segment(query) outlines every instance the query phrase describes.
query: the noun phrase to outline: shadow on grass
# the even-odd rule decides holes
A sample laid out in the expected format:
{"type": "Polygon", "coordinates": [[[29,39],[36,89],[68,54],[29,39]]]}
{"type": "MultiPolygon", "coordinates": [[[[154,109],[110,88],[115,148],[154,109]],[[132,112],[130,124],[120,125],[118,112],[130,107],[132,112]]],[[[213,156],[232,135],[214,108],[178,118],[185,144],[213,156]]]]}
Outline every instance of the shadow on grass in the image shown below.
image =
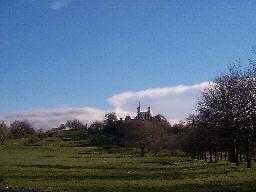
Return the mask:
{"type": "Polygon", "coordinates": [[[127,187],[121,187],[111,188],[105,187],[93,188],[79,187],[75,187],[67,191],[75,191],[80,192],[84,191],[97,192],[120,192],[118,191],[127,192],[247,192],[256,191],[256,186],[255,184],[249,185],[241,185],[243,186],[235,185],[226,185],[206,184],[183,184],[179,185],[174,185],[170,187],[135,187],[131,186],[127,187]]]}

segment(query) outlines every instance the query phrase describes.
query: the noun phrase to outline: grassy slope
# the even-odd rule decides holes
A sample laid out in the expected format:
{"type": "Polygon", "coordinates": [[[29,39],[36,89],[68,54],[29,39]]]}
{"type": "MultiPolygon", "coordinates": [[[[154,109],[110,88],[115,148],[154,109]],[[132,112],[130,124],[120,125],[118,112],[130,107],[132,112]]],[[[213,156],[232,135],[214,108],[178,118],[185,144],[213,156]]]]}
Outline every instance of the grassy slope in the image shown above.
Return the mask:
{"type": "Polygon", "coordinates": [[[2,188],[8,186],[12,188],[26,188],[41,189],[49,191],[142,191],[241,191],[256,191],[256,173],[255,168],[248,169],[243,166],[237,168],[233,165],[226,162],[221,162],[217,164],[211,164],[200,161],[193,161],[188,158],[163,156],[159,157],[147,156],[143,158],[134,156],[134,151],[127,151],[120,149],[117,151],[107,149],[88,147],[78,147],[77,143],[71,141],[49,140],[44,142],[39,146],[27,146],[21,145],[22,140],[10,141],[7,145],[0,147],[0,175],[0,185],[2,188]]]}

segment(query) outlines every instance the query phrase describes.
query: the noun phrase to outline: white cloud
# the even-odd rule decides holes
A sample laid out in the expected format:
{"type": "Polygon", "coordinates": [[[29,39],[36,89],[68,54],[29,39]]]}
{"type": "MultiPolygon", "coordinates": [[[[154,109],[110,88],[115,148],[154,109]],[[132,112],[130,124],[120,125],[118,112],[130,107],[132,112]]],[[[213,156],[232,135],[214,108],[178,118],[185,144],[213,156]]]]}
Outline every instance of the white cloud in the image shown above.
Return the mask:
{"type": "Polygon", "coordinates": [[[119,116],[124,117],[126,113],[134,117],[139,100],[145,108],[151,106],[154,114],[161,114],[165,116],[172,122],[176,122],[184,119],[190,114],[195,112],[196,104],[202,90],[206,88],[209,84],[209,82],[203,82],[203,83],[191,85],[180,85],[171,87],[157,88],[153,88],[139,91],[135,92],[126,92],[115,95],[109,98],[108,102],[115,107],[115,111],[119,116]]]}
{"type": "Polygon", "coordinates": [[[96,120],[102,120],[106,111],[94,108],[86,107],[82,107],[84,108],[68,108],[46,109],[42,109],[28,110],[15,112],[5,113],[0,113],[0,119],[4,120],[9,123],[15,120],[27,120],[33,123],[33,125],[37,128],[41,128],[48,129],[53,128],[62,123],[66,123],[66,120],[73,119],[78,119],[84,123],[90,123],[96,120]]]}
{"type": "Polygon", "coordinates": [[[67,7],[68,5],[68,4],[67,0],[52,0],[50,3],[50,8],[54,10],[59,10],[67,7]]]}
{"type": "Polygon", "coordinates": [[[209,82],[203,82],[203,83],[191,85],[182,85],[160,88],[154,88],[133,92],[125,92],[112,96],[106,100],[112,105],[112,109],[108,110],[87,107],[75,108],[65,107],[53,109],[38,109],[4,113],[0,113],[0,119],[8,122],[9,123],[15,120],[28,120],[33,123],[36,128],[40,128],[49,129],[55,127],[61,123],[65,123],[67,120],[76,118],[85,123],[90,123],[96,120],[103,120],[104,114],[110,111],[116,112],[118,116],[123,118],[127,115],[134,117],[136,114],[136,110],[139,100],[145,110],[148,106],[152,106],[153,114],[161,114],[165,116],[173,123],[185,119],[190,114],[195,112],[196,103],[202,90],[209,86],[209,82]]]}

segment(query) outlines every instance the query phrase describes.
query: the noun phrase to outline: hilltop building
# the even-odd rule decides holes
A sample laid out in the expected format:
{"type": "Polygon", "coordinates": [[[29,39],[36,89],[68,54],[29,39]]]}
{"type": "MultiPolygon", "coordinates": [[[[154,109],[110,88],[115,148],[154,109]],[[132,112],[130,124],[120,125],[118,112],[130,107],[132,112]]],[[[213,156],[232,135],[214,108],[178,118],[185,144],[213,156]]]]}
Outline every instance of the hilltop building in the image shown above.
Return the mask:
{"type": "Polygon", "coordinates": [[[127,117],[126,115],[125,121],[136,120],[149,120],[153,118],[153,116],[151,114],[151,108],[149,107],[148,106],[147,110],[143,111],[141,109],[140,102],[139,105],[137,108],[137,114],[135,118],[133,119],[128,115],[127,117]]]}
{"type": "Polygon", "coordinates": [[[137,108],[137,117],[136,115],[135,119],[140,120],[147,120],[152,119],[151,110],[150,106],[149,108],[148,106],[147,111],[141,111],[141,107],[139,102],[139,106],[137,108]]]}
{"type": "Polygon", "coordinates": [[[137,108],[137,117],[136,115],[135,119],[140,120],[148,120],[152,118],[151,114],[151,110],[149,106],[147,110],[148,111],[141,111],[141,107],[139,102],[139,106],[137,108]]]}

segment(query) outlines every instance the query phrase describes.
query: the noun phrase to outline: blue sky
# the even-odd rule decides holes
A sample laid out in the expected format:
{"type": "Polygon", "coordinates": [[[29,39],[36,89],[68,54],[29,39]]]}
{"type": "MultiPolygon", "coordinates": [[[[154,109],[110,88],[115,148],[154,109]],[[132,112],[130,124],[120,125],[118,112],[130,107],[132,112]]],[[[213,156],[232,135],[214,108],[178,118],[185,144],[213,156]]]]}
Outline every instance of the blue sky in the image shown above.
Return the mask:
{"type": "MultiPolygon", "coordinates": [[[[227,1],[223,0],[215,1],[199,1],[193,0],[187,1],[125,0],[107,1],[99,0],[2,0],[0,6],[0,89],[1,93],[0,106],[0,112],[4,114],[8,112],[12,113],[42,109],[56,110],[70,108],[74,109],[88,107],[106,111],[118,108],[111,99],[116,95],[129,92],[138,93],[142,90],[176,87],[180,85],[186,85],[191,86],[212,80],[215,76],[226,70],[228,65],[238,59],[245,63],[250,55],[251,47],[255,45],[256,22],[256,1],[227,1]]],[[[136,97],[132,104],[142,99],[141,97],[136,97]]],[[[161,101],[156,99],[155,105],[161,101]]]]}

